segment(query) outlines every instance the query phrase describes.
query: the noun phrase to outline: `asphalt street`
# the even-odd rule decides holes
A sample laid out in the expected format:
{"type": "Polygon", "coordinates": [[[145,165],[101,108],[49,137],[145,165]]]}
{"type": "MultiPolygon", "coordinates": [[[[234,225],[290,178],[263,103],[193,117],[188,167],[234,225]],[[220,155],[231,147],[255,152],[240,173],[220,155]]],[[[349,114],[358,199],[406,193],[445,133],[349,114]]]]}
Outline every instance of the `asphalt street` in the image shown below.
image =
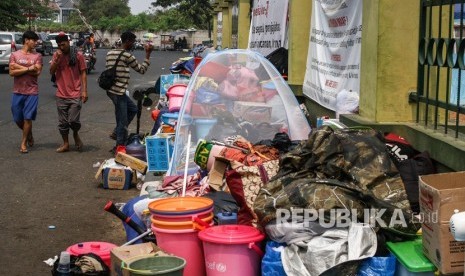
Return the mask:
{"type": "MultiPolygon", "coordinates": [[[[57,255],[69,246],[80,242],[95,241],[103,241],[120,245],[126,242],[125,230],[117,217],[102,210],[106,203],[110,200],[114,202],[126,202],[140,193],[135,187],[129,190],[105,190],[94,177],[97,170],[93,165],[112,157],[109,151],[115,144],[108,136],[115,124],[114,107],[104,91],[98,87],[96,80],[99,74],[104,68],[104,60],[107,49],[98,49],[96,69],[88,77],[88,86],[89,100],[83,107],[81,114],[82,129],[80,133],[85,149],[80,153],[72,147],[70,152],[56,154],[55,149],[59,147],[62,140],[57,128],[57,114],[55,100],[55,89],[50,81],[49,66],[50,56],[43,57],[44,67],[39,79],[39,106],[37,118],[33,123],[33,131],[35,144],[26,155],[19,152],[21,133],[13,121],[10,108],[13,78],[9,76],[7,71],[0,72],[0,199],[0,233],[2,241],[0,245],[0,275],[50,275],[51,268],[42,261],[57,255]]],[[[188,54],[180,52],[153,51],[151,58],[151,65],[145,76],[131,71],[130,92],[138,85],[150,86],[154,84],[159,75],[168,74],[171,63],[188,54]]],[[[142,133],[150,132],[153,122],[150,116],[150,110],[143,108],[140,123],[142,133]]],[[[144,54],[143,50],[134,52],[139,61],[143,60],[144,54]]],[[[130,132],[136,132],[136,120],[130,125],[130,132]]],[[[71,146],[73,141],[70,136],[71,146]]]]}

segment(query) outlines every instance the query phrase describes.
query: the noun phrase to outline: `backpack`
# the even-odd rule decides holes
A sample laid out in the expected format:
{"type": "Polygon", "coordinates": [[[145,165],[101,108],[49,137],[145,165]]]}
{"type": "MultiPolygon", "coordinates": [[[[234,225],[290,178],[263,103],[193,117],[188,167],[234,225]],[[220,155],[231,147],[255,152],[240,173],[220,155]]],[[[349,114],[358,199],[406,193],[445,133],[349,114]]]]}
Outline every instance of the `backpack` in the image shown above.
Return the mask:
{"type": "Polygon", "coordinates": [[[98,79],[98,84],[101,88],[105,90],[109,90],[112,87],[116,80],[116,71],[118,62],[125,51],[123,49],[119,55],[115,62],[115,63],[112,67],[105,70],[101,73],[98,79]]]}

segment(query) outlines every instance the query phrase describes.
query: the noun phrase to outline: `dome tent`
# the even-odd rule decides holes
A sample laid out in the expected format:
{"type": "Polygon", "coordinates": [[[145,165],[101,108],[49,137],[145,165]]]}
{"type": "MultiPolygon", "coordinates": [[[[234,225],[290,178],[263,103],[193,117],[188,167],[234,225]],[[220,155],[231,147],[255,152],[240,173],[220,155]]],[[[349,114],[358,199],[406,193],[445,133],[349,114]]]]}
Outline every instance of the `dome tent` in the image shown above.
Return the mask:
{"type": "Polygon", "coordinates": [[[168,175],[180,175],[184,173],[186,158],[186,147],[189,134],[191,134],[191,140],[189,152],[189,173],[195,172],[198,168],[193,160],[197,142],[201,139],[212,140],[223,142],[228,137],[238,135],[242,136],[253,144],[266,139],[272,139],[277,132],[286,132],[292,140],[302,140],[307,139],[311,129],[291,89],[276,69],[263,55],[249,50],[236,49],[234,50],[226,50],[208,54],[198,66],[192,76],[184,94],[176,127],[176,136],[173,154],[168,175]]]}

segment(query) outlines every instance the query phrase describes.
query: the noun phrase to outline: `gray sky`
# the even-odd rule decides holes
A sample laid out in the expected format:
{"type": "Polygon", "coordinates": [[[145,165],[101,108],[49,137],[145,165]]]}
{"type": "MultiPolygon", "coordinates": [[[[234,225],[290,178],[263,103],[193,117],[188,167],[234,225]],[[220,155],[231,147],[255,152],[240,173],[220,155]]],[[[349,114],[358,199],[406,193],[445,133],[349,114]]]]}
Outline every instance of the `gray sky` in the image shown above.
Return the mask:
{"type": "Polygon", "coordinates": [[[129,0],[129,6],[133,15],[135,15],[145,11],[148,10],[151,5],[150,4],[154,1],[152,0],[129,0]]]}

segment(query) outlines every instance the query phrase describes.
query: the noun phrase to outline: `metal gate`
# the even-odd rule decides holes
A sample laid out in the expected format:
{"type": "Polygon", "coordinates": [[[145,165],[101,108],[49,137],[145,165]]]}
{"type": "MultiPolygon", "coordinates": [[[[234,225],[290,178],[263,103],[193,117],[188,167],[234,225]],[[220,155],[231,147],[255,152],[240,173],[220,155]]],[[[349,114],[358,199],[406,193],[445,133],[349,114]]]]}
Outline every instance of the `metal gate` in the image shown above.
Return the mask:
{"type": "Polygon", "coordinates": [[[416,102],[416,122],[425,126],[452,136],[456,138],[463,137],[465,122],[465,34],[462,30],[465,22],[465,0],[421,0],[420,12],[419,39],[418,74],[417,92],[410,95],[410,102],[416,102]]]}

